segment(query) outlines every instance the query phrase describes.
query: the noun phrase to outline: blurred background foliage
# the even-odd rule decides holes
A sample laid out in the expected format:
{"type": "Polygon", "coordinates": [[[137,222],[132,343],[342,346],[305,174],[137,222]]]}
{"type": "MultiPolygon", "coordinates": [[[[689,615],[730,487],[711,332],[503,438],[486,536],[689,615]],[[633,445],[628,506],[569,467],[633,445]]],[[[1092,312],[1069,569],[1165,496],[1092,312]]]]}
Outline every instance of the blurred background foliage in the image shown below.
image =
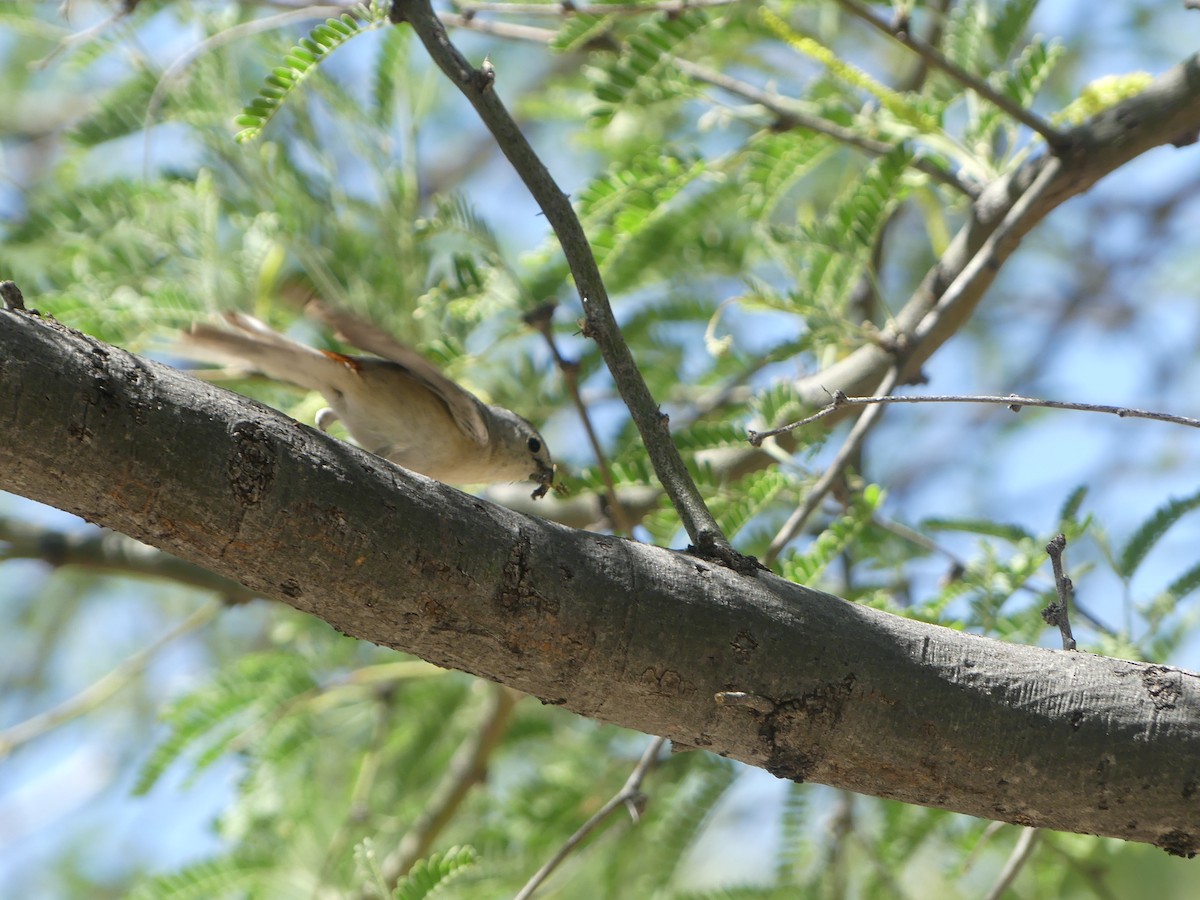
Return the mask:
{"type": "MultiPolygon", "coordinates": [[[[32,305],[91,335],[170,362],[177,329],[225,307],[246,310],[309,342],[332,342],[297,311],[314,294],[364,315],[413,344],[473,390],[539,421],[576,497],[604,484],[547,343],[523,322],[523,314],[554,301],[554,339],[577,372],[617,488],[653,483],[653,472],[594,347],[579,335],[580,308],[563,259],[536,207],[463,101],[432,67],[408,29],[388,27],[384,10],[266,2],[16,3],[0,9],[0,274],[19,283],[32,305]]],[[[282,606],[158,575],[137,551],[64,515],[6,495],[0,502],[0,893],[13,896],[161,897],[510,896],[625,782],[649,740],[343,636],[282,606]],[[100,541],[89,565],[68,565],[87,541],[100,541]]],[[[492,60],[500,92],[580,212],[627,338],[719,522],[745,552],[762,554],[839,443],[816,426],[774,467],[730,475],[711,452],[744,447],[745,428],[787,422],[805,412],[789,385],[873,339],[944,250],[975,191],[1045,149],[1039,137],[829,2],[701,2],[673,11],[451,4],[452,36],[473,61],[492,60]],[[827,123],[841,138],[795,126],[798,115],[827,123]]],[[[1038,613],[1053,592],[1043,545],[1061,529],[1080,598],[1080,648],[1196,667],[1197,439],[1183,428],[1062,413],[940,406],[890,409],[841,488],[775,563],[782,574],[860,602],[1006,640],[1055,644],[1038,613]]],[[[931,391],[1014,393],[1196,413],[1200,319],[1194,294],[1198,183],[1194,151],[1164,148],[1139,159],[1040,225],[994,284],[976,316],[925,368],[931,391]]],[[[699,752],[662,753],[647,772],[637,817],[623,810],[564,862],[542,897],[978,897],[995,889],[1021,829],[775,779],[699,752]]],[[[871,7],[885,21],[899,14],[959,65],[1049,121],[1078,121],[1193,52],[1197,17],[1180,2],[1105,4],[1024,0],[933,0],[871,7]]],[[[1010,896],[1191,897],[1189,866],[1148,847],[1049,832],[1039,836],[1010,896]]],[[[231,384],[310,422],[317,399],[242,378],[231,384]]],[[[641,518],[635,537],[680,547],[679,522],[665,501],[641,518]]]]}

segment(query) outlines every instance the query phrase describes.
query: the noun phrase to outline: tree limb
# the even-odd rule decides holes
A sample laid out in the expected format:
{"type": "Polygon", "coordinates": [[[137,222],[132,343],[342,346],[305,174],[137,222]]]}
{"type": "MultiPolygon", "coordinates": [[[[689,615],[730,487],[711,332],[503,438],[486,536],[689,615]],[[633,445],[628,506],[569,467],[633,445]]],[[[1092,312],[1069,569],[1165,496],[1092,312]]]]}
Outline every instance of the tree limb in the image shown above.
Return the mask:
{"type": "MultiPolygon", "coordinates": [[[[1192,143],[1200,126],[1200,55],[1194,55],[1157,78],[1145,91],[1114,106],[1067,133],[1066,146],[1054,157],[1034,158],[1006,176],[989,184],[971,207],[968,220],[884,333],[885,337],[905,347],[904,375],[915,376],[925,361],[969,319],[998,272],[1028,232],[1058,206],[1090,189],[1096,182],[1147,151],[1164,145],[1192,143]],[[1059,169],[1003,240],[996,244],[987,265],[979,268],[967,282],[958,278],[1043,170],[1057,158],[1059,169]],[[954,297],[943,296],[957,280],[954,297]]],[[[823,406],[830,393],[840,390],[850,396],[866,394],[894,361],[894,354],[878,343],[865,344],[833,365],[797,382],[796,390],[815,407],[823,406]]]]}
{"type": "Polygon", "coordinates": [[[503,509],[392,465],[255,403],[28,313],[0,310],[0,487],[78,514],[204,566],[327,622],[348,634],[503,683],[574,711],[759,766],[777,775],[1019,824],[1148,842],[1179,855],[1193,855],[1200,847],[1200,676],[1176,668],[997,642],[866,608],[763,574],[751,579],[683,553],[574,530],[503,509]]]}

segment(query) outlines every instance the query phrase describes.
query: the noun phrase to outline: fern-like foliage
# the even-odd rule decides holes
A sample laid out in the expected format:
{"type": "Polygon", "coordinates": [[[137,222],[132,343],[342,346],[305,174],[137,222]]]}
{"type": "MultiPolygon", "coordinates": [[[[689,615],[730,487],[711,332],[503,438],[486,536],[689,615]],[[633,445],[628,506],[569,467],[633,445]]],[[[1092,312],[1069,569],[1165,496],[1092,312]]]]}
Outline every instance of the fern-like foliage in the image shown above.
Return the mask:
{"type": "Polygon", "coordinates": [[[164,716],[171,730],[169,736],[156,747],[145,764],[134,788],[135,793],[145,793],[156,783],[170,765],[188,752],[195,753],[194,772],[199,772],[224,755],[238,736],[257,724],[263,716],[287,700],[314,687],[310,670],[300,658],[282,653],[267,653],[244,657],[217,679],[207,689],[182,697],[164,716]]]}
{"type": "Polygon", "coordinates": [[[243,128],[235,137],[240,143],[256,139],[286,100],[329,54],[362,32],[380,27],[388,23],[386,6],[373,1],[314,27],[307,36],[292,48],[266,78],[258,94],[234,121],[243,128]]]}
{"type": "Polygon", "coordinates": [[[613,59],[589,70],[593,94],[597,102],[593,115],[596,122],[602,124],[609,122],[620,109],[626,106],[646,107],[685,94],[691,90],[689,83],[675,71],[671,59],[690,38],[709,24],[710,18],[704,11],[689,9],[677,14],[652,16],[642,21],[627,38],[621,52],[613,59]]]}
{"type": "Polygon", "coordinates": [[[265,858],[232,855],[205,860],[189,865],[174,873],[147,879],[127,895],[128,900],[210,900],[221,898],[253,896],[276,865],[276,861],[265,858]]]}
{"type": "Polygon", "coordinates": [[[983,519],[956,519],[935,517],[924,520],[921,524],[921,530],[960,532],[995,538],[1014,543],[1033,540],[1033,535],[1026,529],[1018,525],[983,519]]]}
{"type": "Polygon", "coordinates": [[[372,101],[377,120],[384,125],[391,124],[394,118],[394,108],[397,91],[397,75],[405,70],[405,60],[411,40],[411,31],[399,28],[393,28],[385,30],[378,60],[373,70],[372,101]]]}
{"type": "Polygon", "coordinates": [[[647,834],[640,839],[653,841],[661,855],[652,870],[659,880],[658,887],[667,887],[671,878],[685,874],[681,869],[681,865],[710,817],[715,806],[734,784],[738,771],[730,762],[716,757],[707,756],[693,764],[687,778],[682,781],[669,806],[658,811],[658,815],[648,823],[647,834]]]}
{"type": "Polygon", "coordinates": [[[664,215],[669,203],[705,170],[705,162],[696,155],[686,156],[654,151],[615,167],[589,184],[579,195],[577,206],[582,221],[589,233],[593,250],[603,269],[610,256],[620,253],[657,219],[664,215]]]}
{"type": "Polygon", "coordinates": [[[987,32],[994,53],[1000,59],[1007,59],[1025,31],[1037,5],[1037,0],[1007,0],[995,13],[989,22],[987,32]]]}
{"type": "Polygon", "coordinates": [[[479,853],[472,846],[456,846],[444,852],[434,853],[416,863],[405,878],[401,880],[392,894],[393,900],[423,900],[441,889],[465,870],[479,862],[479,853]]]}
{"type": "Polygon", "coordinates": [[[579,50],[602,39],[611,27],[614,16],[575,15],[567,18],[551,41],[549,46],[558,53],[579,50]]]}
{"type": "Polygon", "coordinates": [[[853,543],[883,502],[885,492],[876,485],[869,485],[856,496],[847,512],[829,525],[803,552],[791,552],[781,559],[780,567],[784,577],[801,584],[810,585],[819,577],[820,573],[853,543]]]}
{"type": "Polygon", "coordinates": [[[1048,565],[1044,539],[1020,535],[1020,529],[1006,527],[990,528],[984,523],[961,522],[965,529],[987,535],[999,534],[1012,542],[1012,548],[1002,553],[994,543],[981,543],[979,554],[933,597],[921,604],[918,615],[931,621],[939,621],[953,603],[966,603],[965,613],[954,612],[959,625],[1015,640],[1035,642],[1045,626],[1034,609],[1045,605],[1049,598],[1040,591],[1030,589],[1029,582],[1048,565]],[[1005,607],[1018,591],[1024,591],[1028,601],[1019,608],[1005,607]]]}
{"type": "Polygon", "coordinates": [[[1025,47],[1014,61],[1010,69],[998,78],[1000,89],[1018,103],[1024,106],[1030,105],[1041,90],[1065,52],[1065,46],[1059,41],[1046,42],[1040,39],[1036,39],[1025,47]]]}
{"type": "Polygon", "coordinates": [[[1200,506],[1200,491],[1189,496],[1178,499],[1173,499],[1159,508],[1138,527],[1125,545],[1118,560],[1117,571],[1124,578],[1131,578],[1147,555],[1156,545],[1170,527],[1186,514],[1200,506]]]}
{"type": "Polygon", "coordinates": [[[100,106],[76,124],[69,135],[78,146],[91,147],[135,133],[143,127],[145,112],[157,84],[157,79],[150,71],[142,71],[138,76],[123,82],[104,96],[100,106]]]}
{"type": "Polygon", "coordinates": [[[738,535],[757,518],[771,508],[783,495],[796,496],[797,484],[793,477],[779,470],[769,469],[749,474],[710,500],[710,510],[726,535],[731,538],[738,535]]]}
{"type": "MultiPolygon", "coordinates": [[[[960,68],[974,75],[984,76],[990,68],[990,62],[985,47],[990,27],[985,8],[976,0],[970,0],[964,3],[955,5],[947,16],[941,48],[948,58],[960,68]]],[[[961,87],[950,78],[937,78],[934,83],[935,95],[949,97],[961,94],[961,87]]]]}
{"type": "Polygon", "coordinates": [[[769,219],[786,197],[790,189],[833,151],[835,143],[821,136],[797,130],[780,134],[764,132],[754,136],[743,151],[745,167],[742,176],[744,180],[743,203],[746,214],[755,222],[769,219]]]}
{"type": "Polygon", "coordinates": [[[918,103],[914,103],[914,97],[896,92],[858,67],[848,62],[831,49],[809,35],[800,34],[770,9],[762,6],[759,14],[770,30],[800,54],[811,58],[827,68],[832,78],[857,91],[863,92],[875,99],[884,109],[898,120],[922,131],[931,131],[939,128],[938,120],[918,103]]]}
{"type": "Polygon", "coordinates": [[[844,304],[861,277],[869,260],[876,237],[891,213],[908,193],[902,178],[911,157],[905,149],[898,149],[878,160],[834,202],[828,212],[818,221],[792,234],[782,230],[777,233],[786,239],[778,249],[780,253],[793,253],[802,265],[792,299],[793,309],[800,308],[807,314],[809,330],[827,327],[839,332],[845,328],[844,304]]]}

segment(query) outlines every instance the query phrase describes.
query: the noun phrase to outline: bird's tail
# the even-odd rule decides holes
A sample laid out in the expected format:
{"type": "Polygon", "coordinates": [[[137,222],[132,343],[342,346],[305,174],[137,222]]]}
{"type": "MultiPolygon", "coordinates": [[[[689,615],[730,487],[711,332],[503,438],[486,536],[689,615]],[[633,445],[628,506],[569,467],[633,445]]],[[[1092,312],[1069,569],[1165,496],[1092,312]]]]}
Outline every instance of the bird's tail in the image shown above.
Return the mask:
{"type": "Polygon", "coordinates": [[[221,323],[196,323],[182,337],[176,349],[181,355],[198,360],[243,368],[329,396],[329,392],[339,390],[338,384],[354,366],[350,358],[316,349],[297,342],[275,331],[259,320],[238,312],[225,312],[221,323]]]}

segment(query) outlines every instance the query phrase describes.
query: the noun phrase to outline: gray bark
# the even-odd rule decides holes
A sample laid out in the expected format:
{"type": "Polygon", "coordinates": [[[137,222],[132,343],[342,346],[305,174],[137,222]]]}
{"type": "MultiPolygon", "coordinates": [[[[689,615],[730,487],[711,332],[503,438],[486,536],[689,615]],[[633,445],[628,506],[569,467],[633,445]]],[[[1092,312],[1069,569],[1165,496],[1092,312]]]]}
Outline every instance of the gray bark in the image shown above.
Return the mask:
{"type": "Polygon", "coordinates": [[[1153,843],[1173,853],[1192,855],[1200,842],[1200,676],[1170,667],[1002,643],[876,611],[770,576],[745,577],[682,553],[572,529],[505,509],[403,470],[248,400],[25,312],[0,311],[0,487],[71,512],[182,557],[328,622],[341,632],[503,683],[579,713],[740,760],[778,775],[1009,822],[1153,843]]]}

